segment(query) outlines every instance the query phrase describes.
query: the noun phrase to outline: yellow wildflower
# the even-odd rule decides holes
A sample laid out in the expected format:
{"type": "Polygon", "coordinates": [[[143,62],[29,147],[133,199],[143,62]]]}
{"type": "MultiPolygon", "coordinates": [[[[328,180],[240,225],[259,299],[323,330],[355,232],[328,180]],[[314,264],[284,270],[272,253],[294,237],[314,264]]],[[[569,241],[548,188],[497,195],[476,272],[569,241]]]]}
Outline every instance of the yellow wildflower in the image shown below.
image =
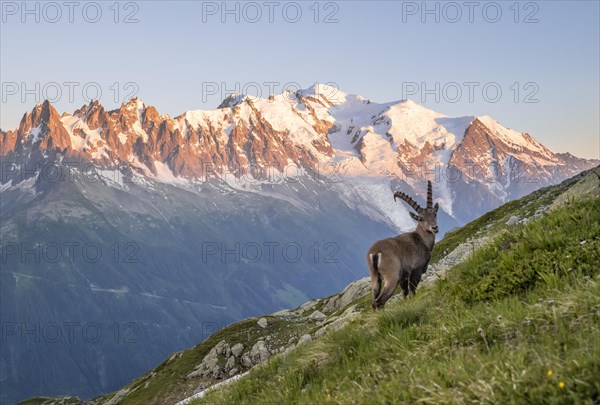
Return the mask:
{"type": "Polygon", "coordinates": [[[565,383],[561,381],[559,384],[559,388],[561,388],[561,389],[565,387],[565,383]]]}
{"type": "Polygon", "coordinates": [[[551,377],[553,375],[553,371],[552,370],[548,370],[547,375],[549,377],[551,377]]]}

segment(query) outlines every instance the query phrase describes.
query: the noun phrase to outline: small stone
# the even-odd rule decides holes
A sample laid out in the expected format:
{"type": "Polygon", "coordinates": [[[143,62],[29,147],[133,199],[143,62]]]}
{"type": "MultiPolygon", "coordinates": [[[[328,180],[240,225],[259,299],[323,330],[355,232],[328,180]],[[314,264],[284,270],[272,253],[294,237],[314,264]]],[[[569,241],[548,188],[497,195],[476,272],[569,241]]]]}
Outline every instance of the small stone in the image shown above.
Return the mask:
{"type": "Polygon", "coordinates": [[[509,226],[516,224],[518,222],[520,218],[517,216],[512,215],[505,223],[508,227],[509,226]]]}
{"type": "Polygon", "coordinates": [[[580,242],[580,245],[583,245],[587,243],[587,242],[588,241],[584,240],[580,242]]]}
{"type": "Polygon", "coordinates": [[[569,273],[573,271],[573,269],[572,268],[568,268],[567,271],[568,273],[569,271],[569,273]]]}
{"type": "Polygon", "coordinates": [[[232,356],[230,356],[227,360],[226,364],[225,365],[225,370],[229,370],[233,368],[235,364],[235,358],[232,356]]]}
{"type": "Polygon", "coordinates": [[[226,346],[228,345],[226,341],[223,340],[219,342],[214,346],[214,350],[215,350],[217,355],[224,354],[226,350],[226,346]]]}
{"type": "Polygon", "coordinates": [[[231,377],[238,373],[239,371],[239,369],[238,368],[234,368],[229,371],[229,376],[231,377]]]}
{"type": "Polygon", "coordinates": [[[312,341],[312,338],[310,334],[306,334],[302,336],[301,336],[298,342],[298,346],[299,345],[312,341]]]}
{"type": "Polygon", "coordinates": [[[549,300],[547,301],[548,305],[553,306],[555,303],[555,301],[553,300],[549,300]]]}
{"type": "Polygon", "coordinates": [[[250,352],[250,356],[253,363],[256,364],[266,361],[271,355],[264,341],[259,339],[252,348],[250,352]]]}
{"type": "Polygon", "coordinates": [[[308,316],[307,319],[314,320],[322,320],[326,318],[326,315],[319,311],[320,310],[316,310],[308,316]]]}
{"type": "Polygon", "coordinates": [[[239,357],[242,353],[244,349],[244,345],[241,343],[237,343],[231,348],[231,352],[235,358],[239,357]]]}
{"type": "Polygon", "coordinates": [[[241,361],[242,365],[248,368],[252,367],[253,365],[252,361],[249,354],[248,353],[244,353],[241,358],[241,361]]]}
{"type": "Polygon", "coordinates": [[[266,318],[260,318],[258,322],[256,323],[262,328],[266,328],[268,324],[268,322],[266,318]]]}

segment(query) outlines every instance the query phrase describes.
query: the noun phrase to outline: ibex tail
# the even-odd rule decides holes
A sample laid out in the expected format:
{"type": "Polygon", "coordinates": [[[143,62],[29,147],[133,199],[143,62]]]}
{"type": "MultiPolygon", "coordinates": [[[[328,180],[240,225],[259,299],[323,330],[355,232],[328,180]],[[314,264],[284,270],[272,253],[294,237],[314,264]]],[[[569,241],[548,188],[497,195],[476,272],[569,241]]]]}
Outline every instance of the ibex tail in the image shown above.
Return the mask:
{"type": "Polygon", "coordinates": [[[381,263],[382,253],[378,252],[380,253],[371,253],[369,256],[374,269],[378,274],[380,263],[381,263]]]}
{"type": "Polygon", "coordinates": [[[382,278],[379,269],[381,264],[382,256],[381,251],[376,253],[370,253],[368,256],[368,265],[370,271],[371,285],[373,296],[374,301],[379,295],[381,290],[382,284],[382,278]]]}

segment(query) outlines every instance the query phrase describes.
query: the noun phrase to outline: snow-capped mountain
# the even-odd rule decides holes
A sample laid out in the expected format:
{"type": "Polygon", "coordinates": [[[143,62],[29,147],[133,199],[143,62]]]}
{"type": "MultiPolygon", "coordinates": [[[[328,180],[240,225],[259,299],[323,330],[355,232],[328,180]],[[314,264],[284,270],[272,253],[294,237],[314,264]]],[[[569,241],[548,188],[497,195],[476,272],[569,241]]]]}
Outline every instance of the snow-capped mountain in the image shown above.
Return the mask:
{"type": "MultiPolygon", "coordinates": [[[[228,173],[234,178],[264,180],[274,173],[287,176],[297,168],[336,178],[357,189],[368,199],[382,199],[381,186],[386,185],[384,193],[399,180],[415,190],[428,178],[436,182],[438,199],[443,209],[461,224],[508,200],[519,197],[537,188],[558,182],[597,163],[550,151],[530,135],[506,128],[489,116],[446,117],[409,100],[379,104],[356,95],[347,94],[331,86],[317,84],[305,90],[274,95],[266,99],[230,94],[216,110],[192,110],[173,118],[134,98],[117,110],[107,111],[96,101],[85,105],[73,113],[60,116],[48,102],[36,106],[31,113],[25,114],[18,129],[1,134],[0,152],[4,160],[22,164],[43,160],[87,161],[100,168],[122,170],[127,166],[134,174],[169,182],[203,180],[228,173]]],[[[411,225],[407,214],[402,221],[388,217],[389,203],[376,209],[398,226],[411,225]]]]}
{"type": "Polygon", "coordinates": [[[440,204],[439,223],[443,233],[509,200],[598,164],[594,161],[552,152],[527,134],[512,131],[488,117],[446,117],[408,100],[379,104],[320,84],[306,90],[275,95],[263,99],[231,94],[215,111],[192,110],[173,118],[134,98],[111,112],[95,101],[70,114],[60,114],[46,101],[24,115],[18,129],[0,133],[0,237],[1,241],[0,300],[3,334],[0,364],[2,379],[0,402],[14,402],[32,395],[76,394],[86,398],[118,388],[153,366],[170,353],[197,344],[219,328],[236,320],[295,306],[310,299],[335,293],[352,281],[367,275],[363,256],[373,241],[415,226],[404,204],[393,200],[393,190],[402,189],[423,203],[426,179],[434,180],[434,197],[440,204]],[[93,330],[102,334],[96,341],[83,332],[93,330]],[[57,326],[63,338],[55,340],[57,326]],[[72,332],[65,325],[80,325],[72,332]]]}

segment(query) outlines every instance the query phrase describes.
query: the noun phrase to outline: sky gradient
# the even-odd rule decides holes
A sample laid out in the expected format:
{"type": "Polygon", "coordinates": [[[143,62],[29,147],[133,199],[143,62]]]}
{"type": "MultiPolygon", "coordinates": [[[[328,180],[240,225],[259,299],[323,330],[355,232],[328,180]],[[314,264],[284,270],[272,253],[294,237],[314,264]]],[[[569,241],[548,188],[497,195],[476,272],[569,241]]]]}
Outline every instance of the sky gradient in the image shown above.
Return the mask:
{"type": "Polygon", "coordinates": [[[600,59],[599,2],[473,2],[471,7],[462,2],[296,2],[127,2],[81,2],[72,10],[58,2],[59,10],[47,3],[27,2],[29,13],[23,14],[22,2],[3,2],[0,47],[2,94],[0,127],[5,130],[17,127],[22,115],[47,95],[59,111],[72,112],[102,91],[101,103],[110,110],[134,93],[161,113],[176,116],[187,110],[216,108],[228,91],[244,91],[265,97],[271,92],[279,93],[286,88],[308,87],[316,82],[333,83],[346,92],[359,94],[378,102],[408,98],[449,116],[490,115],[505,126],[529,133],[555,152],[570,152],[580,157],[600,158],[600,59]]]}

